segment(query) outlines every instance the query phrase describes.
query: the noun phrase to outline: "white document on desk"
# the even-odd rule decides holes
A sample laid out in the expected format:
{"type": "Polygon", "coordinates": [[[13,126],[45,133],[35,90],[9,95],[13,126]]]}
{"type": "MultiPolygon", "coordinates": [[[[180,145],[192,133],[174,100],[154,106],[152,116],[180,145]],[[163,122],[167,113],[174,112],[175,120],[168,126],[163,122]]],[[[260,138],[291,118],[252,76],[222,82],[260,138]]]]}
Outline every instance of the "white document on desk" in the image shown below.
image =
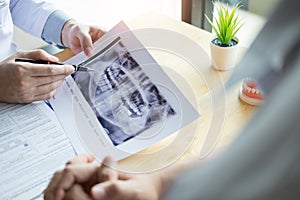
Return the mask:
{"type": "Polygon", "coordinates": [[[66,79],[55,95],[50,101],[56,114],[69,137],[77,153],[90,153],[100,160],[106,155],[110,155],[119,160],[137,152],[153,144],[177,131],[181,128],[199,117],[198,113],[179,90],[139,41],[123,22],[121,22],[99,40],[94,47],[94,55],[88,58],[81,53],[66,61],[66,63],[81,65],[94,69],[96,71],[88,72],[77,72],[66,79]]]}
{"type": "Polygon", "coordinates": [[[64,166],[66,162],[75,156],[74,151],[65,133],[57,120],[53,111],[43,102],[39,102],[25,105],[21,104],[10,104],[0,103],[0,119],[1,123],[0,128],[0,200],[12,199],[16,200],[33,199],[43,199],[43,192],[55,171],[64,166]]]}

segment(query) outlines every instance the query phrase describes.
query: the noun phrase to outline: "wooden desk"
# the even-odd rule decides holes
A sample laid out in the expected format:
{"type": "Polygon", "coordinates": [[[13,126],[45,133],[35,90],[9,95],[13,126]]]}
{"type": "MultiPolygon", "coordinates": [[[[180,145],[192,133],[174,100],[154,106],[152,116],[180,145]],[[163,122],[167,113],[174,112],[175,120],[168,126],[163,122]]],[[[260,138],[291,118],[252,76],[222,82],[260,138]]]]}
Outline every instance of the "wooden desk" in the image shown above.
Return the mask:
{"type": "MultiPolygon", "coordinates": [[[[182,76],[188,85],[184,85],[180,82],[174,82],[183,92],[188,98],[192,96],[191,102],[198,110],[201,114],[200,118],[169,137],[146,149],[119,162],[122,169],[132,171],[151,171],[172,164],[178,160],[200,155],[202,157],[214,150],[225,146],[230,143],[249,119],[256,109],[240,101],[238,97],[239,83],[226,93],[225,110],[225,119],[219,122],[222,126],[221,130],[217,133],[218,137],[213,139],[214,148],[204,149],[204,145],[210,137],[209,132],[214,126],[212,123],[213,116],[219,113],[214,113],[211,96],[208,86],[208,83],[217,87],[226,81],[232,71],[228,71],[220,72],[212,69],[209,64],[200,67],[202,75],[194,71],[190,63],[174,58],[174,55],[149,50],[156,60],[163,68],[170,77],[174,79],[174,72],[182,76]],[[187,87],[193,94],[191,95],[186,92],[187,87]]],[[[156,14],[150,13],[132,21],[126,23],[131,30],[145,28],[158,28],[170,30],[181,34],[185,36],[202,47],[209,56],[209,44],[212,34],[203,30],[197,28],[183,22],[178,21],[156,14]]],[[[57,55],[62,61],[72,56],[69,50],[65,50],[57,55]]],[[[183,41],[175,41],[179,48],[183,45],[183,41]]],[[[244,53],[245,48],[240,48],[240,53],[239,58],[244,53]]],[[[194,56],[198,56],[196,51],[194,56]]]]}

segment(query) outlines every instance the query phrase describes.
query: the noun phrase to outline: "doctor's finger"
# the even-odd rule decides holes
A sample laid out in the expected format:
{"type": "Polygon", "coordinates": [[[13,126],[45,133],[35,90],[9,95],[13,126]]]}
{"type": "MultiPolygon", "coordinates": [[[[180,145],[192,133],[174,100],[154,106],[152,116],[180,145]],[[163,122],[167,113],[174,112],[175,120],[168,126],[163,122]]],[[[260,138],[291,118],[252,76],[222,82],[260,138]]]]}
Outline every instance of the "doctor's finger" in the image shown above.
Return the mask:
{"type": "Polygon", "coordinates": [[[92,52],[93,48],[92,41],[92,39],[89,33],[88,29],[80,29],[82,30],[78,31],[77,36],[80,42],[81,49],[84,51],[85,55],[90,56],[92,52]]]}
{"type": "Polygon", "coordinates": [[[64,80],[58,80],[58,81],[51,83],[39,86],[34,88],[33,92],[34,98],[34,100],[41,100],[50,99],[55,93],[56,89],[60,86],[63,81],[64,80]]]}
{"type": "Polygon", "coordinates": [[[68,75],[74,72],[74,67],[70,65],[51,65],[33,64],[28,64],[24,66],[24,68],[29,76],[35,77],[38,76],[45,76],[62,75],[68,75]]]}
{"type": "Polygon", "coordinates": [[[94,26],[90,26],[90,30],[89,33],[91,37],[93,43],[103,36],[103,35],[107,32],[103,30],[98,27],[94,26]]]}
{"type": "Polygon", "coordinates": [[[34,77],[30,77],[30,81],[33,86],[38,87],[44,85],[53,83],[58,81],[65,80],[63,79],[67,76],[65,75],[54,75],[50,76],[44,76],[34,77]]]}
{"type": "Polygon", "coordinates": [[[50,54],[49,54],[43,50],[34,50],[30,51],[18,52],[15,57],[16,58],[29,58],[37,60],[42,60],[54,62],[58,62],[59,60],[58,58],[50,54]]]}
{"type": "Polygon", "coordinates": [[[53,97],[55,94],[57,90],[58,89],[55,89],[46,94],[43,94],[34,96],[33,100],[30,102],[36,101],[47,100],[53,97]]]}

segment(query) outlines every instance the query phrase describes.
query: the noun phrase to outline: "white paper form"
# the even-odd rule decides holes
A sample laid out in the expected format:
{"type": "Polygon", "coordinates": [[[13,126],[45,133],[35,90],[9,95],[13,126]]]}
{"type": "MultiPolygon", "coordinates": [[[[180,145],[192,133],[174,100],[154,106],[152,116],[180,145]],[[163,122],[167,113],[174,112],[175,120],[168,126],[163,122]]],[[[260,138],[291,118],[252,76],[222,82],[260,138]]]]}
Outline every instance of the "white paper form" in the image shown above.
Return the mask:
{"type": "Polygon", "coordinates": [[[179,90],[139,41],[123,22],[121,22],[99,40],[94,47],[94,55],[88,58],[81,53],[67,61],[66,63],[81,65],[96,70],[92,72],[77,72],[66,79],[55,95],[50,101],[58,118],[68,135],[77,153],[90,153],[100,160],[106,155],[110,155],[117,159],[121,159],[137,152],[157,142],[173,133],[199,117],[198,113],[179,90]]]}
{"type": "Polygon", "coordinates": [[[66,135],[57,120],[53,111],[43,102],[39,102],[25,105],[21,104],[10,104],[0,103],[0,191],[0,200],[12,199],[16,200],[33,199],[43,199],[43,192],[55,171],[64,166],[66,162],[75,156],[74,151],[66,135]]]}

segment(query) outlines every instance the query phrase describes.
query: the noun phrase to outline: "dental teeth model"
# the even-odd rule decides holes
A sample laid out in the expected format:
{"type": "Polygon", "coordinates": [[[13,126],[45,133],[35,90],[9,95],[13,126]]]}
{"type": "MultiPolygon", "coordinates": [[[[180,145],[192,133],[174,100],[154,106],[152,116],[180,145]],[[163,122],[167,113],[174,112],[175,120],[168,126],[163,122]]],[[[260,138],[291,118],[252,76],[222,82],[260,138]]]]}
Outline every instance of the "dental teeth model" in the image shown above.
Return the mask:
{"type": "Polygon", "coordinates": [[[258,106],[262,106],[264,102],[264,94],[260,87],[258,85],[256,81],[252,79],[248,78],[247,78],[242,81],[242,85],[240,89],[239,94],[240,99],[247,103],[251,105],[258,106]]]}

